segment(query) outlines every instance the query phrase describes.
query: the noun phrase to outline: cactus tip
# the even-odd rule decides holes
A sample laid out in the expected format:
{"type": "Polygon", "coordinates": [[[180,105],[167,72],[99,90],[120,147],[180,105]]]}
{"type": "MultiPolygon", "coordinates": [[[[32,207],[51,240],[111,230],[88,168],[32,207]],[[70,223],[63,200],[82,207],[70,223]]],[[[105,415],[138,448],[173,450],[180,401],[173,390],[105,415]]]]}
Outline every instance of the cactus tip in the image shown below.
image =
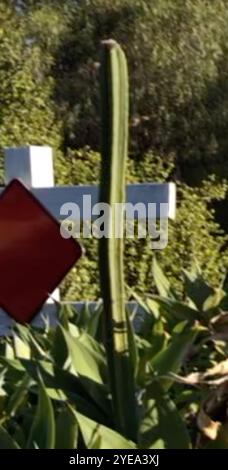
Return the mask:
{"type": "Polygon", "coordinates": [[[103,40],[101,43],[102,45],[107,47],[107,48],[111,49],[118,46],[117,42],[113,39],[109,39],[107,40],[103,40]]]}

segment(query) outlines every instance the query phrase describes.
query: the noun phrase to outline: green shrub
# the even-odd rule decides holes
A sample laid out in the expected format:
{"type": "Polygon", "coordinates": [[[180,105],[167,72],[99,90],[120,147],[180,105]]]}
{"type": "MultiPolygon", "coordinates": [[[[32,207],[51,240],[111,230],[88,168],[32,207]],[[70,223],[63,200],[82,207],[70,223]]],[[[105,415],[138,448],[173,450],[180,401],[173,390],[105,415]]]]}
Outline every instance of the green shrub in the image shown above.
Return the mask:
{"type": "MultiPolygon", "coordinates": [[[[215,216],[212,204],[214,200],[223,200],[226,194],[227,186],[225,182],[219,183],[214,178],[210,178],[202,184],[201,188],[192,188],[181,183],[177,184],[177,212],[175,221],[169,221],[169,242],[167,248],[159,253],[159,257],[161,264],[176,287],[181,290],[181,270],[185,268],[190,269],[196,258],[206,279],[217,285],[225,274],[228,266],[227,243],[227,238],[215,220],[215,216]]],[[[98,283],[97,256],[97,239],[92,239],[81,240],[86,249],[86,255],[69,275],[64,283],[62,293],[69,300],[94,299],[100,296],[98,283]]],[[[152,262],[154,253],[151,249],[151,243],[149,239],[126,240],[125,271],[127,284],[141,294],[153,291],[154,287],[152,271],[152,262]]],[[[58,183],[65,184],[94,184],[99,181],[100,155],[86,148],[75,151],[69,150],[69,159],[58,159],[58,183]]],[[[139,163],[130,158],[128,164],[127,181],[131,183],[148,182],[163,182],[171,178],[174,166],[172,154],[167,162],[162,158],[149,151],[139,163]]]]}
{"type": "Polygon", "coordinates": [[[225,166],[228,143],[226,136],[227,120],[227,24],[228,14],[226,0],[213,0],[209,2],[198,0],[185,1],[159,0],[115,0],[111,2],[107,0],[82,1],[78,4],[69,0],[64,9],[63,17],[68,19],[67,28],[61,37],[55,58],[56,93],[57,111],[60,118],[64,114],[64,145],[78,148],[87,144],[94,148],[99,148],[99,88],[97,84],[100,57],[98,53],[100,41],[111,37],[117,40],[125,49],[128,60],[131,82],[131,150],[140,160],[149,148],[159,154],[168,155],[174,151],[184,171],[183,161],[196,162],[200,159],[206,167],[212,160],[215,164],[219,158],[225,166]]]}
{"type": "Polygon", "coordinates": [[[221,200],[226,197],[227,183],[225,182],[218,184],[214,178],[212,178],[202,183],[201,188],[192,188],[182,184],[178,184],[178,194],[176,220],[170,224],[169,235],[169,243],[166,249],[161,254],[161,261],[164,271],[174,279],[177,287],[180,280],[180,274],[182,269],[190,269],[197,259],[197,261],[206,279],[214,284],[218,286],[226,274],[228,265],[227,237],[215,221],[215,212],[213,209],[213,201],[217,200],[221,200]]]}
{"type": "MultiPolygon", "coordinates": [[[[56,149],[60,148],[61,138],[61,124],[56,118],[53,99],[54,81],[51,72],[53,59],[48,48],[43,55],[42,44],[35,41],[35,31],[31,32],[32,26],[31,18],[20,14],[19,10],[15,10],[13,2],[0,1],[1,28],[0,33],[0,123],[1,138],[0,149],[0,180],[3,181],[3,148],[7,147],[31,145],[49,145],[56,149]]],[[[53,40],[53,35],[49,27],[49,35],[53,40]]]]}
{"type": "MultiPolygon", "coordinates": [[[[117,432],[108,379],[110,372],[101,335],[101,324],[104,313],[101,307],[92,313],[85,309],[79,313],[63,306],[58,312],[58,325],[52,328],[46,323],[45,329],[40,330],[30,326],[15,325],[11,337],[0,339],[0,449],[18,448],[115,449],[138,448],[147,449],[216,448],[228,448],[226,419],[227,395],[227,317],[228,295],[225,287],[215,288],[205,282],[197,267],[192,273],[185,272],[183,286],[184,300],[170,283],[155,260],[153,270],[156,295],[140,298],[141,314],[130,316],[127,328],[130,341],[130,353],[128,357],[134,371],[134,382],[136,401],[138,434],[131,441],[117,432]],[[134,333],[132,325],[137,329],[134,333]]],[[[124,402],[126,407],[130,406],[127,397],[124,402]]]]}
{"type": "Polygon", "coordinates": [[[189,182],[189,175],[199,180],[212,169],[223,176],[228,174],[226,159],[228,144],[226,136],[227,122],[227,18],[228,12],[225,0],[202,1],[142,0],[97,0],[76,2],[72,0],[61,1],[43,0],[35,2],[23,2],[22,10],[15,8],[15,2],[0,1],[1,20],[0,43],[0,89],[1,107],[0,112],[1,146],[32,144],[49,144],[65,155],[68,147],[79,148],[89,145],[93,149],[99,148],[99,98],[97,77],[99,72],[99,46],[102,39],[113,36],[122,45],[127,54],[131,80],[131,150],[134,158],[141,160],[149,149],[167,159],[173,152],[177,158],[178,169],[189,182]],[[193,168],[186,170],[185,161],[193,168]],[[200,162],[200,171],[194,168],[200,162]]]}

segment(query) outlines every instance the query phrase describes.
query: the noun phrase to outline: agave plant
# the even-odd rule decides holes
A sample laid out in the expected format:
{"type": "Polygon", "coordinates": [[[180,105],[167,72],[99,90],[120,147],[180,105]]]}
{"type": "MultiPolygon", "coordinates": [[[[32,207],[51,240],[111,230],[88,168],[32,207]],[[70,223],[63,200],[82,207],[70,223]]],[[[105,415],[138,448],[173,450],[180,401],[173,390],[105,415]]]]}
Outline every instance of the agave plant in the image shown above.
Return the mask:
{"type": "MultiPolygon", "coordinates": [[[[185,291],[184,299],[178,299],[156,261],[154,267],[154,278],[159,291],[159,295],[136,300],[140,303],[140,320],[126,312],[131,364],[134,372],[136,410],[138,433],[134,440],[119,432],[112,404],[110,383],[104,343],[100,338],[103,310],[101,305],[94,314],[87,308],[79,314],[63,306],[59,313],[59,325],[54,329],[47,324],[45,331],[16,324],[12,336],[1,340],[0,371],[0,448],[149,448],[205,448],[210,447],[227,448],[227,334],[227,303],[228,295],[225,289],[212,289],[202,278],[200,274],[184,273],[185,291]]],[[[126,398],[124,404],[132,410],[126,398]]]]}
{"type": "MultiPolygon", "coordinates": [[[[142,418],[138,441],[131,441],[118,433],[110,397],[110,391],[108,383],[108,371],[103,344],[99,342],[85,331],[64,318],[65,327],[61,323],[55,330],[47,329],[45,333],[23,326],[17,325],[12,337],[6,341],[2,342],[2,353],[0,359],[1,381],[0,448],[74,448],[78,447],[97,448],[133,448],[138,445],[144,447],[146,435],[148,444],[150,439],[147,435],[147,421],[142,418]]],[[[161,400],[160,394],[155,398],[155,390],[148,382],[148,387],[139,387],[137,405],[142,415],[142,392],[148,396],[143,398],[143,403],[147,399],[149,407],[158,400],[156,407],[161,400]]],[[[164,401],[167,414],[167,423],[172,426],[171,418],[178,421],[181,427],[185,427],[177,413],[173,410],[170,402],[164,401]]],[[[137,346],[132,344],[139,359],[137,346]]],[[[179,434],[183,442],[183,428],[179,434]]],[[[162,439],[162,433],[158,432],[158,436],[162,439]]],[[[124,406],[128,406],[127,399],[124,406]]]]}

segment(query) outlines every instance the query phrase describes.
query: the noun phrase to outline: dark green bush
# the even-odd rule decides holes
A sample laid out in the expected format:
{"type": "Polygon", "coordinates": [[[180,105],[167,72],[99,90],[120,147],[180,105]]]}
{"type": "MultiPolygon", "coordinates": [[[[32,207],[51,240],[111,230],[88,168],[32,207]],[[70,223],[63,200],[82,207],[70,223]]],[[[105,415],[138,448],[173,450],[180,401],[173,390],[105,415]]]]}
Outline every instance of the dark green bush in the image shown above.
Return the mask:
{"type": "Polygon", "coordinates": [[[1,148],[5,146],[19,146],[31,144],[38,145],[48,144],[57,147],[60,143],[60,138],[58,135],[60,127],[56,120],[52,98],[53,90],[53,78],[50,72],[52,61],[52,57],[48,50],[43,54],[41,44],[37,44],[28,28],[29,17],[24,17],[16,14],[10,2],[0,1],[1,26],[0,33],[0,98],[1,102],[0,113],[1,148]]]}
{"type": "Polygon", "coordinates": [[[149,148],[159,154],[174,152],[177,156],[179,163],[185,161],[203,161],[205,166],[220,159],[224,163],[228,145],[226,134],[227,122],[228,78],[227,41],[228,37],[227,28],[228,13],[226,1],[218,0],[205,1],[199,0],[176,0],[136,0],[94,0],[89,2],[84,0],[77,4],[68,0],[65,15],[69,12],[68,26],[60,41],[55,60],[56,96],[60,118],[64,114],[65,145],[78,148],[87,144],[96,149],[99,143],[100,128],[98,110],[99,106],[97,78],[99,70],[99,44],[102,39],[112,37],[118,41],[125,49],[127,54],[131,81],[131,150],[141,158],[149,148]]]}
{"type": "Polygon", "coordinates": [[[170,0],[107,0],[79,1],[37,1],[23,2],[23,9],[15,8],[15,2],[0,1],[1,20],[0,43],[0,90],[1,108],[0,113],[1,145],[50,144],[65,154],[67,147],[78,148],[88,145],[94,149],[98,149],[100,132],[98,86],[100,40],[111,36],[122,44],[127,53],[131,83],[131,151],[139,160],[150,150],[167,158],[173,153],[177,156],[178,167],[186,179],[201,179],[211,168],[224,176],[228,173],[226,161],[228,142],[226,135],[227,124],[228,42],[227,24],[228,14],[226,0],[179,0],[174,2],[170,0]],[[194,167],[199,160],[201,165],[200,175],[195,172],[194,167]],[[186,170],[185,160],[193,167],[192,171],[186,170]]]}

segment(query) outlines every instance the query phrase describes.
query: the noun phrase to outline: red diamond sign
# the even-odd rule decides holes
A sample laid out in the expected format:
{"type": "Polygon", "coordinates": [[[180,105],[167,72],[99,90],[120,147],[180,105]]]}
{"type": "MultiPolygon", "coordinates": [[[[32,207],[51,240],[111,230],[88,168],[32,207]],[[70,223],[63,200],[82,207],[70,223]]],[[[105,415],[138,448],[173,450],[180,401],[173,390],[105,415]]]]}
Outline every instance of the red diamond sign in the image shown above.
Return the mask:
{"type": "Polygon", "coordinates": [[[41,204],[25,186],[17,180],[12,180],[0,196],[0,306],[15,320],[22,323],[30,322],[39,311],[44,303],[74,264],[80,257],[82,253],[81,247],[73,238],[65,239],[60,235],[60,224],[41,204]]]}

